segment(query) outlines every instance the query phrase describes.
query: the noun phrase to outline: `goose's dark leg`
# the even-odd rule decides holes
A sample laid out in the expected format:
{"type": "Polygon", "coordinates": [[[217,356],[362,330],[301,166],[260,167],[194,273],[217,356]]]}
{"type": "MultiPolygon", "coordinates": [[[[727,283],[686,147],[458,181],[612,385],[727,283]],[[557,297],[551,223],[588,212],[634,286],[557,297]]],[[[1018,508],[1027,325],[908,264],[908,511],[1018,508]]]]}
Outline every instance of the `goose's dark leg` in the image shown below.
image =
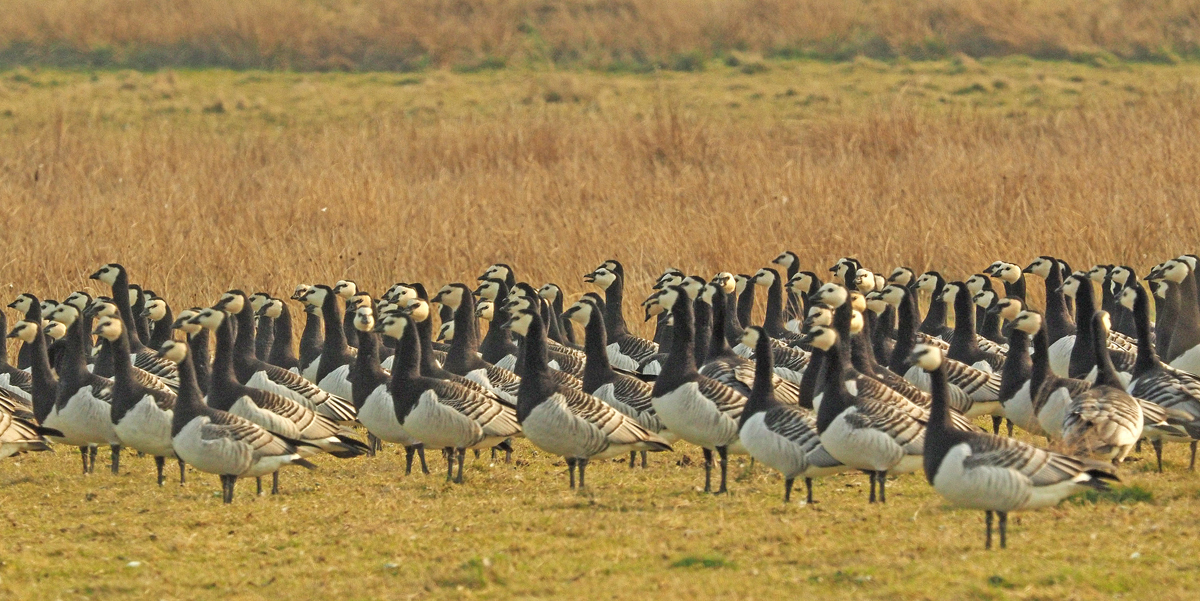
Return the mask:
{"type": "Polygon", "coordinates": [[[985,513],[986,532],[985,549],[990,549],[992,544],[993,511],[987,510],[985,513]]]}
{"type": "Polygon", "coordinates": [[[869,477],[870,484],[870,488],[869,503],[876,503],[876,472],[872,471],[868,471],[867,473],[869,477]]]}
{"type": "Polygon", "coordinates": [[[785,486],[784,503],[786,504],[790,502],[790,497],[792,489],[794,482],[794,478],[786,478],[785,481],[785,486]]]}
{"type": "Polygon", "coordinates": [[[993,432],[994,435],[998,435],[1003,418],[1000,416],[994,415],[992,416],[993,432]]]}
{"type": "Polygon", "coordinates": [[[812,485],[812,479],[805,477],[806,493],[806,504],[813,504],[812,485]]]}
{"type": "Polygon", "coordinates": [[[1008,419],[1006,419],[1007,436],[1011,438],[1013,434],[1014,425],[1012,421],[1008,419]]]}
{"type": "Polygon", "coordinates": [[[454,459],[455,457],[453,448],[448,447],[443,449],[443,453],[447,460],[448,468],[446,482],[452,482],[454,470],[454,459]]]}
{"type": "Polygon", "coordinates": [[[232,503],[237,476],[235,475],[223,475],[221,476],[224,492],[224,503],[228,504],[232,503]]]}
{"type": "Polygon", "coordinates": [[[1162,448],[1163,448],[1161,440],[1152,440],[1151,444],[1155,452],[1157,463],[1157,469],[1158,473],[1162,473],[1162,448]]]}
{"type": "Polygon", "coordinates": [[[705,483],[704,492],[708,493],[711,492],[711,472],[713,464],[713,458],[712,449],[703,448],[705,472],[705,483]]]}
{"type": "Polygon", "coordinates": [[[588,459],[584,458],[580,458],[577,462],[579,473],[579,489],[582,490],[585,485],[585,468],[588,463],[588,459]]]}
{"type": "Polygon", "coordinates": [[[430,472],[426,462],[424,451],[424,446],[422,442],[421,444],[415,445],[417,450],[417,454],[419,458],[421,464],[421,468],[424,474],[428,475],[430,472]]]}
{"type": "Polygon", "coordinates": [[[630,451],[629,456],[629,467],[630,469],[634,468],[636,464],[636,460],[637,452],[635,451],[630,451]]]}
{"type": "Polygon", "coordinates": [[[414,455],[416,451],[416,446],[405,446],[406,462],[406,467],[405,474],[410,476],[414,455]]]}
{"type": "Polygon", "coordinates": [[[886,493],[885,491],[887,471],[886,470],[877,472],[877,477],[879,488],[879,497],[880,503],[886,503],[886,493]]]}
{"type": "Polygon", "coordinates": [[[180,478],[180,483],[182,487],[185,483],[185,479],[186,467],[184,462],[181,458],[178,461],[179,466],[180,478]]]}
{"type": "Polygon", "coordinates": [[[1000,511],[998,512],[999,519],[999,523],[1000,545],[1001,549],[1006,549],[1007,513],[1008,512],[1000,511]]]}
{"type": "Polygon", "coordinates": [[[277,471],[272,474],[272,489],[271,494],[275,495],[279,494],[279,472],[277,471]]]}
{"type": "Polygon", "coordinates": [[[463,481],[463,467],[465,463],[465,459],[466,449],[458,449],[458,472],[456,482],[462,485],[463,481]]]}
{"type": "Polygon", "coordinates": [[[111,470],[114,475],[119,473],[121,446],[119,445],[111,445],[111,470]]]}
{"type": "Polygon", "coordinates": [[[505,457],[504,462],[507,464],[512,464],[512,458],[513,450],[511,446],[505,449],[505,457]]]}
{"type": "Polygon", "coordinates": [[[164,470],[165,464],[165,457],[157,456],[156,455],[155,460],[158,486],[162,487],[165,482],[164,470]]]}
{"type": "Polygon", "coordinates": [[[368,432],[368,455],[372,457],[376,455],[378,448],[379,439],[372,433],[368,432]]]}
{"type": "Polygon", "coordinates": [[[1136,444],[1135,448],[1136,452],[1140,454],[1142,451],[1142,439],[1139,439],[1136,443],[1136,444]]]}
{"type": "Polygon", "coordinates": [[[94,446],[88,446],[89,454],[89,458],[88,473],[94,473],[96,454],[97,456],[98,447],[94,446]]]}
{"type": "Polygon", "coordinates": [[[256,477],[257,490],[256,493],[259,496],[263,495],[262,478],[260,477],[256,477]]]}
{"type": "Polygon", "coordinates": [[[648,468],[647,467],[647,451],[642,451],[640,452],[641,456],[641,467],[644,469],[648,468]]]}
{"type": "Polygon", "coordinates": [[[570,483],[570,487],[572,490],[576,488],[575,480],[575,476],[576,458],[566,458],[566,462],[568,467],[570,483]]]}
{"type": "Polygon", "coordinates": [[[1195,466],[1197,451],[1197,441],[1192,441],[1189,446],[1190,446],[1190,454],[1189,471],[1195,471],[1195,466]]]}
{"type": "Polygon", "coordinates": [[[721,446],[716,449],[719,454],[721,474],[720,486],[716,494],[723,494],[727,492],[727,447],[721,446]]]}
{"type": "Polygon", "coordinates": [[[83,474],[86,475],[88,472],[88,447],[86,446],[79,447],[81,453],[83,474]]]}

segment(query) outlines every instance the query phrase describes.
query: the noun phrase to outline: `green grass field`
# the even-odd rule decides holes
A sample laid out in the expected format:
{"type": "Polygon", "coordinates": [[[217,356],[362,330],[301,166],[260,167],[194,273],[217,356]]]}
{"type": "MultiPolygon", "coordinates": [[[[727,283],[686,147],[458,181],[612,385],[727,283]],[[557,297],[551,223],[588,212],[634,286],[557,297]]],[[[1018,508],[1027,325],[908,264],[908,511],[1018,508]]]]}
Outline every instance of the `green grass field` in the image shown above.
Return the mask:
{"type": "Polygon", "coordinates": [[[703,473],[699,449],[680,443],[675,453],[652,456],[649,470],[629,469],[619,459],[594,465],[586,493],[568,491],[564,464],[521,443],[513,465],[469,460],[465,485],[445,485],[440,453],[429,453],[432,474],[403,476],[403,452],[391,445],[379,457],[345,461],[320,458],[318,472],[285,471],[280,496],[255,497],[253,480],[240,481],[233,506],[222,505],[217,478],[191,470],[187,486],[154,487],[152,460],[127,456],[118,477],[99,464],[94,475],[80,476],[74,449],[0,464],[6,530],[0,548],[0,591],[5,599],[280,599],[309,597],[353,599],[564,598],[767,598],[1004,599],[1193,598],[1197,591],[1200,483],[1186,468],[1186,447],[1168,447],[1166,473],[1159,476],[1145,460],[1122,469],[1125,488],[1096,499],[1071,499],[1055,509],[1013,516],[1008,551],[983,551],[983,514],[948,509],[916,473],[891,480],[887,506],[867,505],[865,476],[849,474],[817,482],[813,506],[781,504],[781,478],[759,465],[751,472],[744,457],[732,463],[730,496],[701,493],[703,473]]]}

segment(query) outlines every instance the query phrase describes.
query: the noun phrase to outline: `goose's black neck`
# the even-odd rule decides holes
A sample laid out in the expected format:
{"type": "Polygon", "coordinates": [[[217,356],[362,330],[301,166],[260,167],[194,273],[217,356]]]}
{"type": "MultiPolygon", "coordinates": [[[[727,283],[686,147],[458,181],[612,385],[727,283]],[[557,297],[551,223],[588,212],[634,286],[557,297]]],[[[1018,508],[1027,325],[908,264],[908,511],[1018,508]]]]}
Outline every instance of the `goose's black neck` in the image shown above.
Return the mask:
{"type": "Polygon", "coordinates": [[[40,321],[35,322],[34,340],[26,346],[30,347],[31,370],[32,380],[32,400],[35,416],[39,422],[44,422],[52,410],[57,396],[58,380],[50,364],[45,335],[41,332],[40,321]]]}
{"type": "Polygon", "coordinates": [[[1137,356],[1133,375],[1135,379],[1146,373],[1160,368],[1160,361],[1154,347],[1150,328],[1149,305],[1149,299],[1145,288],[1135,281],[1130,284],[1136,295],[1132,312],[1136,328],[1137,340],[1137,356]]]}
{"type": "Polygon", "coordinates": [[[550,377],[544,325],[537,311],[530,313],[531,317],[530,324],[520,351],[522,356],[523,373],[519,374],[522,378],[518,391],[517,414],[518,422],[523,422],[535,408],[555,393],[556,386],[550,377]]]}
{"type": "Polygon", "coordinates": [[[1076,334],[1076,326],[1070,315],[1064,294],[1061,289],[1064,280],[1060,266],[1057,260],[1049,259],[1053,263],[1045,280],[1046,296],[1045,328],[1047,328],[1050,341],[1052,343],[1067,335],[1076,334]]]}
{"type": "Polygon", "coordinates": [[[956,284],[957,291],[954,297],[954,307],[955,325],[951,341],[950,350],[947,357],[970,365],[980,360],[981,356],[976,333],[976,313],[972,307],[973,303],[968,290],[964,284],[960,282],[956,284]]]}
{"type": "Polygon", "coordinates": [[[623,299],[624,277],[623,269],[614,272],[615,278],[605,291],[605,322],[608,329],[608,337],[614,341],[628,335],[627,326],[623,314],[623,299]]]}
{"type": "MultiPolygon", "coordinates": [[[[928,334],[935,336],[940,336],[948,329],[946,325],[947,311],[946,303],[939,300],[931,300],[928,310],[924,319],[921,324],[919,331],[928,334]]],[[[937,299],[941,297],[946,283],[942,276],[936,275],[936,283],[931,295],[931,299],[937,299]]]]}
{"type": "Polygon", "coordinates": [[[1124,390],[1124,386],[1119,378],[1110,354],[1107,350],[1107,328],[1101,318],[1101,314],[1096,314],[1089,325],[1093,331],[1092,336],[1093,352],[1095,356],[1098,371],[1096,384],[1108,386],[1124,390]]]}
{"type": "MultiPolygon", "coordinates": [[[[1068,377],[1076,379],[1084,379],[1094,366],[1098,366],[1098,360],[1093,343],[1094,329],[1090,327],[1077,328],[1075,344],[1072,348],[1069,362],[1068,377]]],[[[1075,297],[1075,303],[1077,314],[1084,320],[1090,320],[1095,311],[1093,290],[1091,280],[1084,278],[1077,278],[1079,285],[1075,297]]],[[[1104,354],[1108,354],[1106,347],[1104,354]]]]}
{"type": "Polygon", "coordinates": [[[716,287],[712,296],[711,306],[712,316],[711,333],[705,362],[711,361],[724,356],[728,356],[732,351],[727,341],[726,336],[729,318],[725,292],[722,288],[716,287]]]}
{"type": "MultiPolygon", "coordinates": [[[[112,286],[113,301],[117,306],[122,322],[126,324],[136,324],[130,300],[130,288],[128,275],[125,269],[120,268],[112,286]]],[[[129,327],[130,348],[135,352],[144,347],[135,327],[129,327]]]]}
{"type": "Polygon", "coordinates": [[[324,342],[323,321],[320,314],[312,306],[305,306],[305,323],[299,346],[299,365],[306,367],[321,355],[324,342]]]}
{"type": "MultiPolygon", "coordinates": [[[[1013,327],[1008,339],[1008,349],[1001,377],[1001,383],[999,397],[1001,401],[1011,400],[1024,384],[1029,380],[1032,368],[1032,359],[1029,353],[1030,342],[1029,335],[1022,330],[1013,327]]],[[[1036,395],[1036,390],[1031,392],[1036,395]]]]}
{"type": "Polygon", "coordinates": [[[393,377],[391,391],[394,397],[403,392],[404,382],[420,377],[421,350],[419,336],[416,331],[413,320],[409,319],[408,323],[397,342],[396,352],[393,359],[392,370],[393,377]]]}
{"type": "Polygon", "coordinates": [[[1037,392],[1050,374],[1049,359],[1049,336],[1044,322],[1041,327],[1033,337],[1034,350],[1031,358],[1032,362],[1029,381],[1030,385],[1030,395],[1036,396],[1037,392]]]}
{"type": "MultiPolygon", "coordinates": [[[[722,289],[724,301],[724,308],[725,324],[722,332],[725,337],[725,342],[729,347],[733,347],[740,343],[742,337],[744,332],[743,328],[739,321],[739,313],[740,309],[738,296],[734,293],[725,294],[722,289]]],[[[667,313],[663,313],[659,318],[665,321],[667,313]]],[[[668,331],[672,330],[668,327],[668,331]]]]}
{"type": "Polygon", "coordinates": [[[846,350],[842,341],[838,340],[828,351],[822,351],[814,346],[814,355],[819,352],[824,356],[824,379],[822,391],[822,401],[817,412],[817,427],[819,433],[823,433],[848,406],[848,396],[843,379],[846,362],[846,350]]]}
{"type": "Polygon", "coordinates": [[[739,427],[745,424],[747,420],[757,413],[767,410],[779,404],[774,394],[773,378],[774,374],[773,355],[770,345],[770,341],[765,332],[761,332],[755,346],[755,375],[751,392],[739,421],[739,427]]]}
{"type": "Polygon", "coordinates": [[[607,355],[607,336],[602,311],[593,309],[585,329],[584,351],[586,358],[583,376],[583,386],[585,391],[591,392],[616,379],[615,372],[611,369],[611,365],[607,355]]]}
{"type": "Polygon", "coordinates": [[[350,375],[351,379],[352,401],[356,409],[361,409],[369,395],[381,384],[388,382],[387,374],[380,365],[379,352],[379,341],[377,335],[371,332],[360,332],[358,352],[355,362],[355,366],[350,375]]]}
{"type": "Polygon", "coordinates": [[[137,338],[144,344],[150,340],[151,336],[147,318],[143,315],[146,304],[147,297],[143,289],[137,286],[130,285],[130,288],[137,290],[137,301],[133,303],[130,309],[133,316],[134,321],[125,323],[132,323],[131,328],[135,330],[137,338]]]}
{"type": "Polygon", "coordinates": [[[783,281],[776,273],[768,289],[768,295],[764,320],[764,328],[769,336],[777,338],[783,336],[786,331],[783,308],[785,301],[783,287],[783,281]]]}
{"type": "Polygon", "coordinates": [[[281,301],[281,308],[280,315],[274,320],[273,327],[274,334],[268,362],[285,369],[289,369],[300,365],[294,350],[294,336],[291,312],[288,306],[281,301]]]}
{"type": "Polygon", "coordinates": [[[694,356],[697,369],[703,366],[708,356],[709,348],[713,330],[712,323],[712,306],[702,298],[698,297],[693,303],[695,324],[694,333],[694,356]]]}
{"type": "Polygon", "coordinates": [[[945,363],[929,373],[931,381],[931,403],[930,416],[926,428],[923,460],[927,481],[932,484],[942,461],[948,451],[957,441],[950,419],[948,404],[948,386],[945,363]]]}
{"type": "Polygon", "coordinates": [[[189,357],[188,362],[192,365],[194,376],[201,391],[207,393],[210,380],[210,351],[209,347],[210,333],[206,328],[201,328],[197,333],[188,335],[189,357]]]}
{"type": "Polygon", "coordinates": [[[453,373],[464,375],[469,372],[487,366],[477,353],[480,345],[474,297],[463,287],[462,302],[454,313],[453,321],[454,325],[454,337],[450,344],[444,367],[453,373]]]}
{"type": "Polygon", "coordinates": [[[145,387],[135,380],[127,332],[128,327],[122,327],[122,331],[116,339],[112,341],[102,338],[106,345],[113,347],[113,381],[112,408],[111,417],[114,423],[119,423],[128,410],[132,408],[145,394],[145,387]]]}
{"type": "Polygon", "coordinates": [[[321,308],[324,327],[324,342],[317,374],[318,381],[336,369],[353,361],[347,340],[342,309],[339,296],[326,289],[326,294],[323,300],[321,308]]]}
{"type": "Polygon", "coordinates": [[[171,432],[173,437],[179,434],[188,423],[207,409],[204,404],[202,394],[197,383],[196,376],[190,353],[176,366],[180,381],[180,386],[173,411],[173,415],[171,432]]]}
{"type": "Polygon", "coordinates": [[[898,319],[895,344],[888,362],[889,369],[896,373],[906,373],[908,358],[916,344],[916,335],[919,317],[915,303],[915,294],[910,291],[906,291],[901,298],[897,309],[898,319]]]}
{"type": "Polygon", "coordinates": [[[266,315],[259,315],[256,320],[255,331],[256,331],[255,346],[255,356],[262,361],[268,361],[271,356],[271,350],[275,341],[275,336],[274,319],[266,315]]]}
{"type": "MultiPolygon", "coordinates": [[[[737,299],[737,306],[736,315],[739,328],[743,329],[751,325],[752,313],[755,302],[755,289],[756,285],[749,279],[747,279],[743,290],[737,299]]],[[[739,333],[739,339],[741,334],[739,333]]]]}

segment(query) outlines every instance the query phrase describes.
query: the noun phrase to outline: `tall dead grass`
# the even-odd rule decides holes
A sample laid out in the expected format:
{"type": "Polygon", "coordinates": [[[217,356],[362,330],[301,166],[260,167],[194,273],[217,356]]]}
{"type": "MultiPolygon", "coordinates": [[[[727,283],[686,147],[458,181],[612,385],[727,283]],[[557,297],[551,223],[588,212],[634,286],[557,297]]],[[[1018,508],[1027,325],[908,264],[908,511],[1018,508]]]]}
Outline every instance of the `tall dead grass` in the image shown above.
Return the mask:
{"type": "Polygon", "coordinates": [[[667,264],[706,276],[722,269],[748,273],[787,248],[799,252],[805,268],[822,269],[841,255],[853,254],[880,271],[902,264],[963,277],[999,258],[1022,262],[1040,254],[1056,254],[1079,266],[1101,261],[1144,266],[1197,247],[1200,202],[1200,106],[1193,93],[1180,89],[1133,105],[1021,118],[963,112],[933,114],[900,106],[875,110],[865,119],[839,119],[817,124],[729,122],[682,112],[666,101],[648,114],[516,108],[498,118],[419,121],[382,119],[359,125],[332,124],[313,129],[237,128],[229,131],[202,119],[189,125],[165,120],[119,127],[65,117],[44,126],[6,129],[0,139],[10,151],[0,157],[1,283],[13,294],[27,290],[55,297],[83,285],[96,265],[115,260],[178,306],[210,300],[230,286],[284,293],[301,281],[329,282],[349,276],[375,291],[396,280],[442,283],[473,278],[491,261],[506,261],[533,282],[556,281],[575,294],[585,290],[579,276],[608,257],[622,259],[639,291],[667,264]]]}
{"type": "Polygon", "coordinates": [[[204,0],[7,0],[0,2],[0,63],[150,68],[169,66],[314,69],[411,70],[431,65],[475,69],[525,61],[620,69],[699,68],[705,58],[736,51],[773,55],[847,59],[855,56],[937,58],[961,52],[973,56],[1025,54],[1041,58],[1103,60],[1108,57],[1161,61],[1200,56],[1200,0],[1133,2],[1122,0],[843,0],[568,0],[560,3],[537,0],[253,0],[242,2],[204,0]]]}

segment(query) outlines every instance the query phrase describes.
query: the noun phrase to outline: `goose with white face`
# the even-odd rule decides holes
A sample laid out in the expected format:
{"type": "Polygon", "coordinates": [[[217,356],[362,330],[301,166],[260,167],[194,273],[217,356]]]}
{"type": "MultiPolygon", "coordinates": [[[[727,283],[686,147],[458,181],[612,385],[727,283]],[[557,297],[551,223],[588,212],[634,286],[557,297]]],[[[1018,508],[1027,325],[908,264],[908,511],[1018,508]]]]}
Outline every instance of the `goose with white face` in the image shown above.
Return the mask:
{"type": "Polygon", "coordinates": [[[1041,314],[1023,309],[1012,321],[1013,327],[1022,331],[1031,336],[1036,335],[1043,325],[1043,318],[1041,314]]]}
{"type": "Polygon", "coordinates": [[[592,316],[596,309],[594,304],[584,300],[580,300],[571,305],[564,313],[564,317],[578,324],[585,328],[591,321],[592,316]]]}
{"type": "Polygon", "coordinates": [[[1076,272],[1062,284],[1060,289],[1064,296],[1072,299],[1076,298],[1081,285],[1085,281],[1089,281],[1086,274],[1080,272],[1076,272]]]}
{"type": "Polygon", "coordinates": [[[85,311],[92,301],[92,297],[84,291],[74,291],[62,302],[74,307],[81,313],[85,311]]]}
{"type": "Polygon", "coordinates": [[[66,335],[68,326],[62,322],[56,321],[48,321],[43,329],[44,334],[53,341],[61,340],[66,335]]]}
{"type": "Polygon", "coordinates": [[[332,292],[344,299],[349,299],[359,293],[358,285],[353,281],[344,279],[336,282],[332,289],[332,292]]]}
{"type": "MultiPolygon", "coordinates": [[[[319,309],[323,306],[328,295],[329,291],[323,287],[319,286],[310,286],[305,291],[300,300],[309,306],[319,309]]],[[[229,311],[233,313],[237,313],[237,311],[229,311]]]]}
{"type": "Polygon", "coordinates": [[[98,320],[93,330],[92,334],[100,337],[111,342],[117,340],[120,336],[123,330],[122,322],[118,319],[111,317],[103,317],[98,320]]]}
{"type": "Polygon", "coordinates": [[[885,287],[877,293],[882,301],[893,307],[898,307],[908,290],[903,285],[893,284],[885,287]]]}
{"type": "MultiPolygon", "coordinates": [[[[672,286],[678,285],[682,282],[685,275],[683,272],[673,268],[669,268],[664,274],[660,276],[653,287],[654,290],[660,290],[672,286]]],[[[585,276],[585,281],[588,281],[588,276],[585,276]]]]}
{"type": "Polygon", "coordinates": [[[78,309],[70,305],[64,304],[58,304],[46,317],[47,319],[61,323],[70,328],[81,315],[78,309]]]}
{"type": "Polygon", "coordinates": [[[1121,291],[1118,299],[1120,304],[1127,309],[1131,311],[1133,310],[1137,297],[1137,291],[1132,287],[1128,287],[1121,291]]]}
{"type": "Polygon", "coordinates": [[[988,290],[984,290],[974,294],[973,301],[976,306],[989,310],[998,299],[998,295],[994,291],[988,290]]]}
{"type": "Polygon", "coordinates": [[[1002,319],[1010,322],[1016,320],[1018,316],[1024,309],[1023,303],[1020,299],[1013,297],[1005,297],[997,300],[994,309],[1002,319]]]}
{"type": "Polygon", "coordinates": [[[462,305],[466,288],[460,285],[447,284],[442,287],[434,296],[431,300],[431,302],[437,303],[456,311],[462,305]]]}
{"type": "Polygon", "coordinates": [[[372,306],[372,299],[368,294],[359,292],[354,295],[345,301],[347,310],[352,312],[359,307],[368,306],[372,306]]]}
{"type": "Polygon", "coordinates": [[[24,314],[27,314],[33,306],[34,302],[38,302],[35,297],[27,293],[19,294],[15,300],[11,302],[8,306],[24,314]]]}
{"type": "Polygon", "coordinates": [[[272,298],[257,311],[257,315],[273,319],[277,319],[282,315],[283,309],[283,300],[272,298]]]}
{"type": "Polygon", "coordinates": [[[849,291],[844,287],[836,283],[831,282],[821,286],[809,299],[811,303],[819,303],[835,309],[839,307],[849,299],[849,291]]]}
{"type": "Polygon", "coordinates": [[[831,325],[833,320],[833,310],[828,306],[813,304],[808,309],[804,323],[804,330],[810,331],[815,327],[826,327],[831,325]]]}
{"type": "Polygon", "coordinates": [[[1024,272],[1046,279],[1050,274],[1051,268],[1056,267],[1054,258],[1043,256],[1035,259],[1025,268],[1024,272]]]}
{"type": "Polygon", "coordinates": [[[1108,276],[1113,266],[1097,264],[1091,267],[1086,273],[1086,275],[1092,282],[1103,283],[1108,276]]]}
{"type": "Polygon", "coordinates": [[[172,327],[183,331],[189,335],[198,333],[204,328],[199,324],[192,321],[201,311],[201,309],[195,308],[181,310],[172,326],[172,327]]]}
{"type": "Polygon", "coordinates": [[[917,344],[909,358],[909,362],[926,371],[931,372],[937,370],[941,365],[944,359],[944,351],[938,347],[922,344],[917,344]]]}
{"type": "Polygon", "coordinates": [[[1002,263],[1001,266],[994,270],[992,275],[997,278],[1009,284],[1014,284],[1020,280],[1022,271],[1018,265],[1010,263],[1002,263]]]}
{"type": "Polygon", "coordinates": [[[871,292],[875,290],[877,284],[875,274],[868,270],[864,269],[858,269],[854,276],[855,288],[859,291],[865,293],[871,292]]]}
{"type": "Polygon", "coordinates": [[[916,276],[914,271],[910,268],[902,266],[900,267],[896,267],[891,273],[888,278],[888,283],[907,287],[913,280],[916,276]]]}
{"type": "Polygon", "coordinates": [[[537,292],[539,297],[553,304],[561,295],[561,289],[556,284],[548,283],[540,287],[537,292]]]}
{"type": "Polygon", "coordinates": [[[391,313],[380,316],[382,317],[376,323],[375,331],[400,341],[409,326],[409,320],[406,316],[396,313],[391,313]]]}
{"type": "Polygon", "coordinates": [[[303,301],[304,298],[311,286],[310,284],[301,283],[296,285],[292,294],[291,297],[292,300],[303,301]]]}
{"type": "Polygon", "coordinates": [[[188,323],[202,327],[211,331],[214,331],[221,326],[227,316],[224,311],[212,308],[205,308],[200,311],[190,319],[188,323]]]}
{"type": "Polygon", "coordinates": [[[502,282],[498,280],[493,280],[489,279],[482,282],[475,291],[475,295],[484,300],[491,301],[496,301],[499,295],[502,282]]]}
{"type": "Polygon", "coordinates": [[[521,336],[527,336],[532,325],[533,314],[529,312],[522,312],[513,316],[503,327],[521,336]]]}
{"type": "Polygon", "coordinates": [[[437,336],[437,340],[441,342],[448,343],[453,341],[455,333],[455,323],[452,321],[448,321],[441,324],[437,336]]]}
{"type": "Polygon", "coordinates": [[[361,306],[356,309],[354,315],[354,327],[361,332],[371,332],[374,328],[375,324],[374,313],[373,309],[369,306],[361,306]]]}
{"type": "Polygon", "coordinates": [[[255,292],[248,298],[252,309],[255,314],[258,314],[265,305],[269,303],[271,299],[270,295],[264,292],[255,292]]]}
{"type": "Polygon", "coordinates": [[[213,305],[214,309],[227,312],[231,314],[236,314],[241,313],[245,305],[246,298],[242,293],[235,291],[228,291],[213,305]]]}
{"type": "Polygon", "coordinates": [[[498,263],[488,267],[482,275],[477,278],[478,280],[495,279],[505,281],[509,278],[512,272],[511,268],[507,265],[498,263]]]}
{"type": "Polygon", "coordinates": [[[944,285],[940,296],[933,299],[938,302],[943,302],[947,304],[952,305],[960,292],[963,292],[960,284],[952,282],[944,285]]]}
{"type": "Polygon", "coordinates": [[[167,304],[162,298],[155,298],[148,302],[143,310],[143,316],[147,317],[150,321],[155,322],[160,321],[166,317],[167,309],[167,304]]]}
{"type": "Polygon", "coordinates": [[[1111,280],[1115,283],[1121,286],[1126,286],[1134,274],[1132,268],[1125,266],[1117,266],[1112,269],[1111,280]]]}
{"type": "Polygon", "coordinates": [[[1158,278],[1174,284],[1181,284],[1190,272],[1191,269],[1186,262],[1177,259],[1173,259],[1165,262],[1159,271],[1158,278]]]}
{"type": "Polygon", "coordinates": [[[790,269],[794,267],[799,268],[799,260],[796,254],[790,251],[785,251],[776,257],[772,262],[772,264],[777,265],[786,270],[790,269]]]}
{"type": "Polygon", "coordinates": [[[965,282],[966,287],[972,297],[989,287],[989,281],[987,275],[975,274],[968,278],[965,282]]]}
{"type": "Polygon", "coordinates": [[[181,363],[186,357],[189,349],[185,343],[177,341],[166,341],[159,350],[157,354],[160,357],[177,364],[181,363]]]}
{"type": "Polygon", "coordinates": [[[935,292],[938,282],[938,278],[936,274],[932,272],[927,272],[918,277],[916,286],[919,291],[929,293],[931,294],[935,292]]]}
{"type": "Polygon", "coordinates": [[[418,298],[407,300],[406,308],[412,321],[419,323],[426,321],[430,316],[430,306],[425,300],[418,298]]]}
{"type": "Polygon", "coordinates": [[[110,286],[115,284],[120,273],[123,269],[121,265],[114,263],[110,263],[103,266],[93,273],[89,278],[101,281],[110,286]]]}
{"type": "Polygon", "coordinates": [[[32,344],[36,338],[39,330],[39,325],[23,320],[16,323],[7,335],[8,338],[13,338],[27,344],[32,344]]]}
{"type": "Polygon", "coordinates": [[[584,282],[593,283],[603,289],[607,290],[617,279],[617,274],[605,266],[601,266],[591,273],[584,276],[584,282]]]}
{"type": "Polygon", "coordinates": [[[476,306],[476,317],[489,322],[493,321],[494,317],[494,303],[489,300],[481,300],[476,306]]]}

